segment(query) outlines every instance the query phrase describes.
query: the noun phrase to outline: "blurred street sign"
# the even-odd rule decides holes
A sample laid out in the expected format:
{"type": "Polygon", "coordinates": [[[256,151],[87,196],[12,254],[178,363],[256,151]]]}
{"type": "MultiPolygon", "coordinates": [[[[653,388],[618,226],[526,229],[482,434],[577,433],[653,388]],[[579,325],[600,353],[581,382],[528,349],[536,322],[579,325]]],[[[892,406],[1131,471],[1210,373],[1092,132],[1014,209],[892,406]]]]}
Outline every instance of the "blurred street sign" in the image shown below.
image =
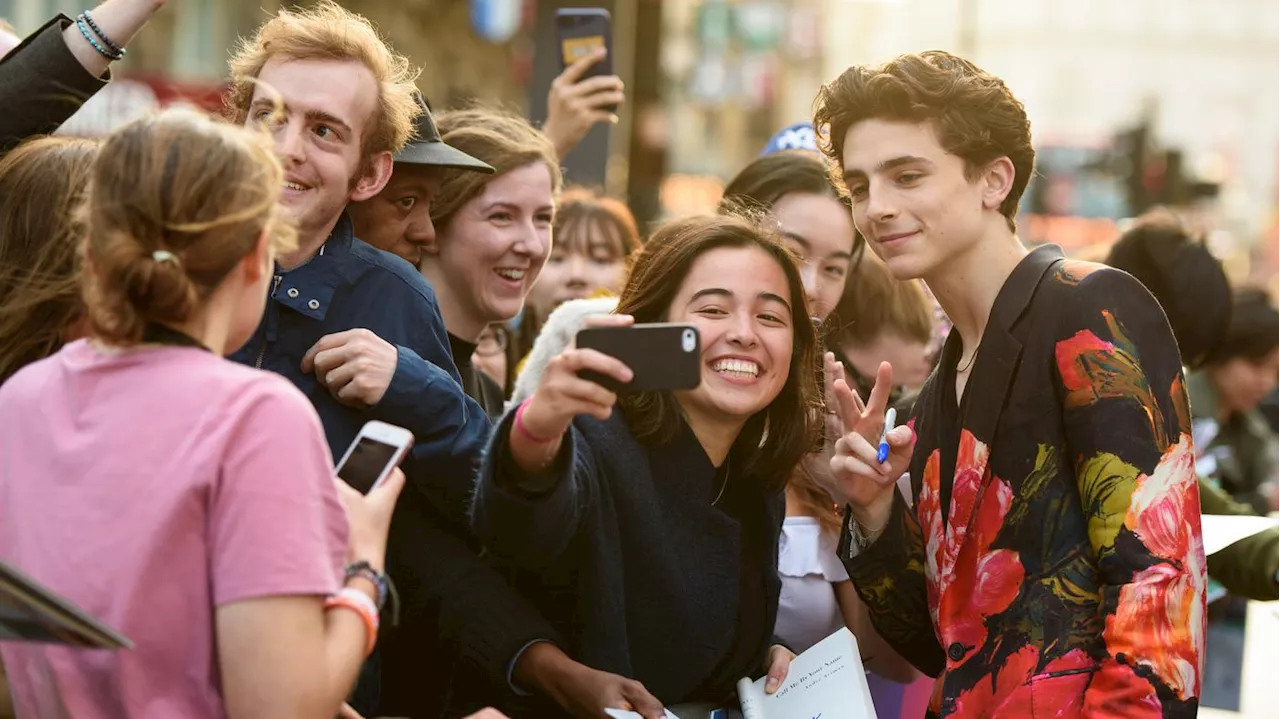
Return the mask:
{"type": "Polygon", "coordinates": [[[806,5],[796,4],[791,7],[787,17],[787,25],[784,46],[786,53],[795,59],[806,60],[819,56],[822,44],[822,31],[821,16],[818,10],[806,5]]]}
{"type": "Polygon", "coordinates": [[[470,19],[472,27],[478,36],[491,43],[498,44],[506,42],[512,38],[521,26],[524,10],[522,0],[470,0],[470,19]]]}
{"type": "Polygon", "coordinates": [[[700,46],[708,50],[725,50],[729,45],[733,33],[731,8],[722,0],[707,0],[698,6],[696,26],[696,34],[700,46]]]}
{"type": "Polygon", "coordinates": [[[748,51],[762,52],[773,50],[779,45],[786,22],[786,9],[776,2],[754,2],[734,6],[735,23],[743,48],[748,51]]]}
{"type": "Polygon", "coordinates": [[[700,56],[694,67],[690,77],[690,93],[695,99],[712,104],[718,104],[729,98],[737,95],[740,78],[738,74],[731,71],[725,54],[717,51],[704,51],[700,56]]]}

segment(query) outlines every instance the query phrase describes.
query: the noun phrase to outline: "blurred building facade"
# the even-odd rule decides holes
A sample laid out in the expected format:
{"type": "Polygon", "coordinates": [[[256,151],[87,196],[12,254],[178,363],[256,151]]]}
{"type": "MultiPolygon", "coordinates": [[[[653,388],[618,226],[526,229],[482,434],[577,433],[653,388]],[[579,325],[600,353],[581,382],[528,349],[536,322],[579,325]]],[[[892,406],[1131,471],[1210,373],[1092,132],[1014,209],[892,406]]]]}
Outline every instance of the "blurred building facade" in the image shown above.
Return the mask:
{"type": "MultiPolygon", "coordinates": [[[[516,13],[509,37],[486,39],[476,31],[472,0],[347,0],[341,4],[370,18],[397,50],[425,69],[418,84],[435,107],[444,107],[475,96],[523,108],[532,59],[532,48],[528,45],[527,12],[531,4],[518,0],[494,3],[516,13]]],[[[152,89],[168,87],[172,93],[197,95],[198,105],[225,82],[228,58],[240,37],[250,35],[257,26],[282,6],[305,6],[312,2],[282,2],[278,0],[169,0],[130,47],[128,55],[116,70],[117,77],[134,80],[109,89],[95,103],[97,112],[86,113],[76,129],[83,132],[107,129],[129,114],[128,109],[147,110],[144,85],[152,89]]],[[[83,0],[0,0],[0,17],[7,17],[23,34],[34,30],[57,12],[73,16],[95,2],[83,0]]],[[[166,91],[159,89],[161,105],[166,91]]]]}
{"type": "Polygon", "coordinates": [[[1238,253],[1265,239],[1276,208],[1280,94],[1278,10],[1274,0],[1123,0],[1076,0],[1066,3],[1013,0],[901,0],[880,2],[832,0],[825,23],[826,76],[833,77],[852,64],[885,61],[900,53],[935,48],[956,51],[1003,78],[1028,109],[1043,171],[1074,164],[1083,169],[1059,174],[1063,184],[1055,189],[1064,216],[1093,221],[1074,225],[1079,231],[1105,237],[1106,222],[1129,214],[1122,187],[1090,165],[1097,151],[1114,144],[1119,135],[1147,121],[1154,145],[1177,152],[1189,180],[1220,185],[1217,198],[1187,208],[1197,221],[1230,234],[1225,252],[1238,253]]]}
{"type": "Polygon", "coordinates": [[[815,92],[826,73],[823,30],[831,0],[666,0],[663,4],[663,41],[660,70],[666,87],[664,116],[654,119],[651,131],[667,139],[670,176],[664,180],[663,207],[668,216],[711,210],[719,198],[721,186],[759,153],[777,130],[809,117],[815,92]]]}
{"type": "MultiPolygon", "coordinates": [[[[712,208],[724,183],[758,154],[773,132],[810,116],[816,89],[852,64],[885,61],[900,53],[936,48],[958,52],[1004,78],[1029,109],[1039,153],[1040,174],[1028,195],[1022,231],[1029,240],[1085,245],[1110,239],[1133,209],[1115,155],[1136,126],[1143,125],[1153,151],[1174,152],[1189,180],[1218,185],[1218,194],[1187,209],[1197,222],[1217,229],[1224,252],[1274,258],[1280,144],[1277,117],[1280,95],[1278,8],[1274,0],[1078,0],[1068,3],[995,0],[341,0],[342,4],[371,18],[397,49],[425,68],[418,84],[437,109],[478,97],[544,118],[546,85],[559,69],[553,52],[535,52],[555,35],[548,27],[558,6],[606,5],[614,14],[615,68],[627,83],[629,98],[616,128],[595,130],[566,164],[630,202],[640,222],[712,208]]],[[[307,5],[315,0],[169,0],[117,69],[119,79],[73,122],[73,131],[102,132],[151,107],[180,100],[215,107],[234,43],[283,5],[307,5]]],[[[58,11],[73,15],[93,0],[0,0],[0,14],[28,33],[58,11]]]]}

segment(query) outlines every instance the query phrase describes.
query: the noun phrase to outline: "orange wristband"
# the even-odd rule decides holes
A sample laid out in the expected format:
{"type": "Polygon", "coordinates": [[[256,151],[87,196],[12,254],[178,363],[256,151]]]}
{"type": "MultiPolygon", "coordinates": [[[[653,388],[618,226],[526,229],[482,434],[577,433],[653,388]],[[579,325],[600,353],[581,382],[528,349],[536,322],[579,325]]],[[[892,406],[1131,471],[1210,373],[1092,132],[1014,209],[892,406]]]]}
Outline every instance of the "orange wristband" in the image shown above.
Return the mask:
{"type": "Polygon", "coordinates": [[[379,616],[376,605],[370,597],[360,590],[349,587],[345,587],[336,594],[329,596],[323,604],[326,611],[335,608],[343,608],[353,611],[359,615],[365,625],[368,638],[365,657],[369,656],[376,645],[379,627],[379,616]]]}

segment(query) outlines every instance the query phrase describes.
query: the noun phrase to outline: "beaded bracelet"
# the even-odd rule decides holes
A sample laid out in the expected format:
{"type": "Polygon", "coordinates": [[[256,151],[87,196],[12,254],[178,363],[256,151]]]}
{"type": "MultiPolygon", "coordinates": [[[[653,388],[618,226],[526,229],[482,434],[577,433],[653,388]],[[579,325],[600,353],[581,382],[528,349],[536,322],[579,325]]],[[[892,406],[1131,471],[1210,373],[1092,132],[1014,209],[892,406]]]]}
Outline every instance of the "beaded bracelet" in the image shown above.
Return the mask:
{"type": "Polygon", "coordinates": [[[96,35],[100,38],[110,51],[116,53],[120,58],[126,54],[126,50],[118,45],[107,36],[96,23],[93,19],[89,11],[85,10],[82,14],[84,19],[96,35]]]}
{"type": "Polygon", "coordinates": [[[93,38],[88,27],[85,23],[82,15],[77,17],[76,22],[77,27],[87,42],[98,52],[103,56],[112,61],[119,60],[122,56],[122,54],[113,53],[105,48],[93,38]]]}
{"type": "Polygon", "coordinates": [[[366,627],[368,639],[365,654],[366,658],[371,654],[377,642],[379,626],[379,619],[378,612],[373,600],[366,594],[360,590],[344,586],[337,594],[332,595],[325,600],[324,609],[343,608],[348,609],[359,615],[366,627]]]}
{"type": "Polygon", "coordinates": [[[376,588],[378,595],[376,600],[377,606],[380,611],[385,605],[387,598],[389,581],[386,575],[375,570],[369,562],[363,560],[347,565],[344,571],[344,583],[357,576],[366,579],[376,588]]]}
{"type": "Polygon", "coordinates": [[[394,583],[389,575],[375,569],[368,561],[360,560],[347,566],[344,571],[343,581],[344,585],[354,577],[363,577],[377,588],[378,596],[375,603],[380,613],[385,612],[387,619],[392,627],[397,627],[399,623],[400,600],[394,583]]]}

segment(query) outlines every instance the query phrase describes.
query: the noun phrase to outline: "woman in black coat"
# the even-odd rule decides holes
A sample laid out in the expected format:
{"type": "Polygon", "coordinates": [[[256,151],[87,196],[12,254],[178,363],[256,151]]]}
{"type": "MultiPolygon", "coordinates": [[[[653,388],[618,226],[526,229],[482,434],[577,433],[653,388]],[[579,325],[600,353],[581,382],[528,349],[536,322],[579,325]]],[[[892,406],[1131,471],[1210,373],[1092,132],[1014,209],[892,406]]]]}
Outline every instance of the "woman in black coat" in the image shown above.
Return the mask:
{"type": "MultiPolygon", "coordinates": [[[[792,256],[773,234],[737,217],[707,217],[677,221],[656,233],[639,255],[610,324],[669,322],[694,325],[700,332],[701,384],[689,391],[616,394],[577,375],[587,369],[627,383],[632,373],[620,361],[589,349],[568,349],[550,362],[534,394],[500,422],[480,476],[474,507],[474,528],[495,554],[533,578],[524,588],[569,640],[568,654],[591,667],[633,678],[666,705],[697,704],[700,711],[730,704],[736,680],[768,671],[770,691],[782,682],[792,654],[771,640],[780,586],[776,571],[785,479],[814,443],[819,416],[814,370],[816,345],[803,287],[792,256]]],[[[626,697],[612,697],[605,706],[624,707],[626,697]]]]}

